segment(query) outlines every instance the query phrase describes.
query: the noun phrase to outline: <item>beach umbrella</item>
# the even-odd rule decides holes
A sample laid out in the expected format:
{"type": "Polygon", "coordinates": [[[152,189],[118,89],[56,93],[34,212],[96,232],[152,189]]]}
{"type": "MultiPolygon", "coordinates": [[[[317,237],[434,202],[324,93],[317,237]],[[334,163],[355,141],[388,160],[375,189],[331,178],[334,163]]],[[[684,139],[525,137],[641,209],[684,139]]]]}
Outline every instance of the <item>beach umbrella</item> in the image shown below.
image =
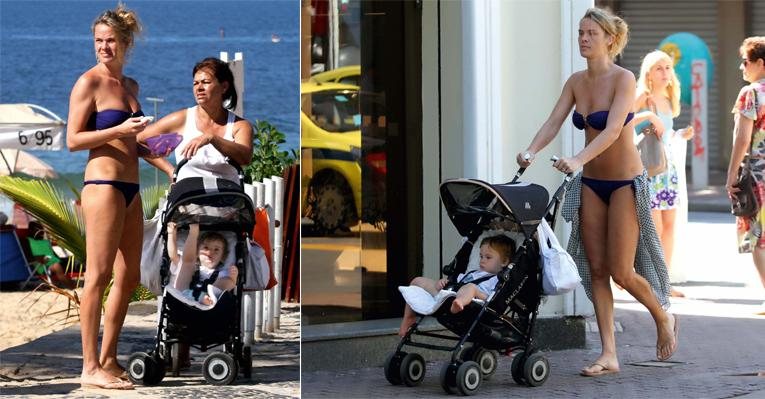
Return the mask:
{"type": "Polygon", "coordinates": [[[65,122],[51,111],[33,104],[0,104],[0,148],[6,148],[32,150],[50,150],[57,151],[62,149],[65,122]]]}
{"type": "Polygon", "coordinates": [[[56,178],[59,176],[52,167],[43,161],[31,154],[25,151],[16,149],[2,149],[0,152],[0,175],[13,175],[19,173],[23,173],[33,177],[46,178],[56,178]]]}

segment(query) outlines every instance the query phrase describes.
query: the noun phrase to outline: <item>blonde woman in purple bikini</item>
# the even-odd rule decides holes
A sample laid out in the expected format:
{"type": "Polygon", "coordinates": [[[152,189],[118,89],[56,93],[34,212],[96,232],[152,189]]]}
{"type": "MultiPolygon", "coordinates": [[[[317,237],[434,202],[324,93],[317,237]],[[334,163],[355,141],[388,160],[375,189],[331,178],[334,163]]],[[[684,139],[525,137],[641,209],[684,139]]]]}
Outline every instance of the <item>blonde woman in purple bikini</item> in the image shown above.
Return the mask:
{"type": "Polygon", "coordinates": [[[141,27],[136,14],[119,4],[116,9],[105,11],[93,23],[92,28],[97,64],[79,77],[71,91],[67,129],[67,144],[70,151],[89,150],[81,198],[86,231],[86,273],[80,308],[83,363],[81,386],[108,389],[133,389],[132,384],[126,380],[125,370],[117,361],[117,343],[127,310],[129,297],[139,283],[141,248],[143,232],[143,215],[139,189],[138,158],[136,137],[148,124],[149,118],[143,117],[138,99],[139,87],[137,82],[122,72],[135,35],[140,32],[141,27]],[[99,355],[98,346],[102,296],[113,275],[113,282],[105,305],[103,337],[99,355]]]}
{"type": "Polygon", "coordinates": [[[587,61],[587,68],[569,77],[553,110],[526,150],[518,154],[517,161],[522,168],[530,165],[537,153],[553,140],[573,108],[572,122],[585,136],[585,147],[577,155],[558,159],[553,166],[565,174],[583,170],[570,183],[562,215],[573,224],[568,250],[577,263],[584,288],[594,305],[602,346],[601,354],[580,372],[582,376],[593,377],[618,372],[620,367],[616,351],[614,328],[614,301],[610,282],[612,278],[648,309],[655,322],[657,333],[656,355],[661,361],[670,358],[677,348],[677,318],[668,312],[669,281],[660,246],[651,218],[646,175],[634,142],[634,126],[632,109],[635,97],[635,78],[631,72],[615,64],[614,60],[627,43],[628,26],[622,19],[602,9],[590,8],[579,22],[578,40],[580,53],[587,61]]]}

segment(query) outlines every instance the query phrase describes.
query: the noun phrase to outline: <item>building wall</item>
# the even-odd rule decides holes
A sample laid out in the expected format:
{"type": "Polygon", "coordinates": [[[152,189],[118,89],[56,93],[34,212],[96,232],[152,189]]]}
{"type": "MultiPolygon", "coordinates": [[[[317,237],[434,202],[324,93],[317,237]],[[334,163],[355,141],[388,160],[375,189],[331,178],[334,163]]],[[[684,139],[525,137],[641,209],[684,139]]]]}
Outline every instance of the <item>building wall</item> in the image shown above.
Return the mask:
{"type": "MultiPolygon", "coordinates": [[[[423,160],[424,186],[424,275],[438,277],[441,265],[450,261],[462,241],[439,205],[438,184],[445,179],[459,177],[477,178],[491,182],[510,181],[517,169],[515,155],[526,147],[548,116],[559,96],[564,82],[573,71],[585,68],[576,45],[576,31],[579,19],[593,2],[585,0],[518,0],[510,2],[465,1],[423,2],[423,148],[427,149],[423,160]],[[436,26],[440,17],[440,31],[436,26]]],[[[537,156],[538,162],[525,173],[523,179],[541,184],[553,192],[562,181],[562,175],[550,167],[549,158],[553,155],[570,155],[583,147],[583,139],[566,123],[557,138],[537,156]]],[[[541,311],[541,315],[572,314],[589,314],[592,308],[580,290],[576,295],[549,298],[541,311]]],[[[569,233],[568,226],[562,223],[557,232],[564,245],[569,233]]]]}

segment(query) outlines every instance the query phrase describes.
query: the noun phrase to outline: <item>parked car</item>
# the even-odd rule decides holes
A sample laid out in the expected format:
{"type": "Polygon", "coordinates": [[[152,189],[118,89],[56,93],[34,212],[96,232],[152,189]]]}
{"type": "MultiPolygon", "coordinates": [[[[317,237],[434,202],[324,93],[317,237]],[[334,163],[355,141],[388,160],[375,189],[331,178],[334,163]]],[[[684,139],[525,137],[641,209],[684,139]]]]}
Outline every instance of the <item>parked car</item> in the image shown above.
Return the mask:
{"type": "Polygon", "coordinates": [[[312,81],[322,83],[334,83],[351,84],[356,86],[360,86],[360,80],[361,70],[360,65],[350,65],[314,74],[311,78],[312,81]]]}
{"type": "Polygon", "coordinates": [[[338,230],[345,230],[358,223],[361,213],[361,133],[360,129],[361,119],[358,101],[359,86],[336,83],[323,83],[309,80],[301,85],[301,148],[303,173],[301,195],[304,216],[312,220],[316,229],[325,233],[332,233],[338,230]]]}

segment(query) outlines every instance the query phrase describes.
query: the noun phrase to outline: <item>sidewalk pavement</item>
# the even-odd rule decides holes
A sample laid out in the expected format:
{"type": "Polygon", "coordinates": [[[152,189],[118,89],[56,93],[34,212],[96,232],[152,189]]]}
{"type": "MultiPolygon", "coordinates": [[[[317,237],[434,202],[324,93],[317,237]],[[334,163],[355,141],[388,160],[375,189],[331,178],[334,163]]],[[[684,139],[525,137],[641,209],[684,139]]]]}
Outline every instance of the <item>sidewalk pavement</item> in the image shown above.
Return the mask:
{"type": "MultiPolygon", "coordinates": [[[[137,386],[135,390],[125,391],[80,388],[79,379],[82,363],[79,324],[48,335],[26,344],[6,349],[0,353],[0,396],[11,398],[107,398],[111,397],[128,398],[144,397],[177,398],[221,397],[230,398],[291,398],[300,397],[299,363],[300,359],[300,304],[282,303],[280,329],[252,346],[253,367],[251,380],[245,380],[240,376],[233,385],[219,387],[207,385],[202,374],[202,363],[206,355],[192,349],[192,368],[177,377],[167,376],[159,386],[149,387],[137,386]]],[[[120,361],[124,366],[131,353],[148,350],[152,345],[156,329],[156,300],[131,303],[120,339],[120,361]]]]}
{"type": "MultiPolygon", "coordinates": [[[[688,232],[692,250],[687,255],[686,282],[674,285],[686,294],[686,298],[673,298],[671,311],[679,316],[679,346],[671,362],[655,363],[655,326],[649,313],[626,292],[615,289],[615,306],[616,338],[621,368],[620,373],[594,378],[578,376],[579,370],[597,358],[601,347],[594,317],[588,317],[587,348],[548,352],[544,355],[550,360],[551,374],[544,386],[533,388],[516,385],[510,375],[511,358],[500,356],[498,370],[492,379],[483,383],[476,396],[512,398],[738,398],[765,398],[765,316],[755,315],[763,310],[765,295],[749,255],[738,255],[735,248],[735,228],[733,217],[727,213],[690,212],[688,232]]],[[[447,357],[445,353],[439,358],[427,358],[426,378],[419,387],[392,386],[385,379],[380,358],[380,367],[333,372],[325,371],[302,373],[302,398],[346,398],[369,397],[441,398],[447,396],[440,386],[439,371],[447,357]]]]}

